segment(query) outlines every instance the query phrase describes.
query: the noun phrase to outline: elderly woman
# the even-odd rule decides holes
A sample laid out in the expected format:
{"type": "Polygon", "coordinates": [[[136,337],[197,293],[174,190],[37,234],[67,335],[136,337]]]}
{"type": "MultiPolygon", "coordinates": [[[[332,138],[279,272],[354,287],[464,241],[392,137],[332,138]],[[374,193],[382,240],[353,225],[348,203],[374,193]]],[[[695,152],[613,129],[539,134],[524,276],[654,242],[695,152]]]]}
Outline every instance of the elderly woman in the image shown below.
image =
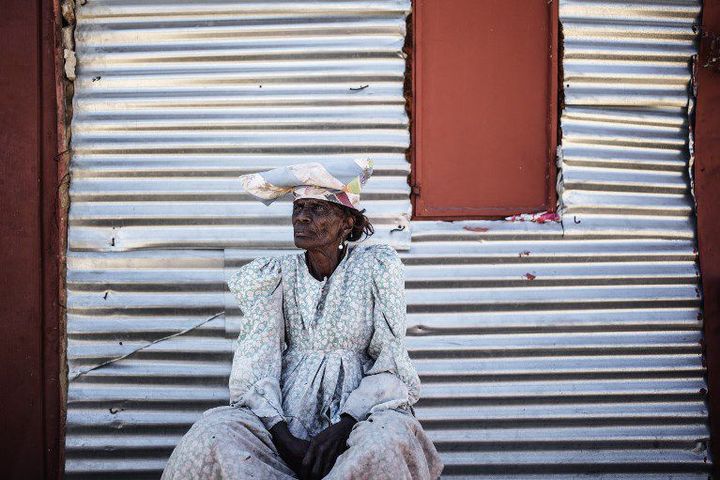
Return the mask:
{"type": "Polygon", "coordinates": [[[420,381],[405,349],[406,312],[403,266],[397,253],[389,245],[347,245],[373,233],[373,228],[358,207],[360,189],[373,171],[370,160],[340,162],[299,164],[241,177],[245,190],[267,203],[291,194],[294,198],[292,218],[295,245],[305,251],[276,257],[258,257],[231,276],[228,284],[245,316],[230,376],[230,406],[214,408],[204,413],[177,445],[163,474],[163,479],[325,478],[334,479],[437,479],[443,467],[435,448],[414,415],[412,406],[418,399],[420,381]]]}

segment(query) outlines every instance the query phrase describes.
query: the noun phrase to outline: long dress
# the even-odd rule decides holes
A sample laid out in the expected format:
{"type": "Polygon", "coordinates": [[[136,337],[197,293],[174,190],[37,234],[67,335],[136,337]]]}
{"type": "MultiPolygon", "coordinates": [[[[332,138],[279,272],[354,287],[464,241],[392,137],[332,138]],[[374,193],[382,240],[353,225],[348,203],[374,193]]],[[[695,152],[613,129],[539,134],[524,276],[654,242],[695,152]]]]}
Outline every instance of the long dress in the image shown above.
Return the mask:
{"type": "Polygon", "coordinates": [[[318,280],[309,273],[304,253],[257,258],[231,276],[228,285],[244,315],[230,377],[230,405],[206,411],[174,449],[162,479],[297,478],[279,456],[268,430],[279,421],[286,421],[292,434],[299,438],[310,439],[331,424],[338,422],[342,413],[348,413],[358,420],[348,439],[348,449],[339,457],[327,478],[393,478],[435,479],[440,475],[443,465],[434,446],[415,417],[411,406],[418,400],[420,381],[405,348],[406,312],[403,265],[393,247],[381,244],[351,246],[329,278],[318,280]]]}

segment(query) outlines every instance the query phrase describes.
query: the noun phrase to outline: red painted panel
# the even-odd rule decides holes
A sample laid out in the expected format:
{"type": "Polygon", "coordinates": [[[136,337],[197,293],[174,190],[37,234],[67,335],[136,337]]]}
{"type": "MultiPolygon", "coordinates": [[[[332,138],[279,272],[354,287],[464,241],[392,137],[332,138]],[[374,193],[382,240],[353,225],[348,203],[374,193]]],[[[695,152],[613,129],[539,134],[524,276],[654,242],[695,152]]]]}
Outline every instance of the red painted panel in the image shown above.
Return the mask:
{"type": "Polygon", "coordinates": [[[0,117],[0,204],[3,210],[0,225],[0,313],[3,334],[0,338],[0,362],[2,373],[0,457],[3,467],[2,478],[40,479],[58,477],[59,430],[60,408],[59,396],[58,233],[54,198],[57,193],[57,144],[56,87],[57,5],[51,0],[9,0],[3,3],[3,15],[0,21],[0,42],[3,46],[0,70],[0,104],[3,113],[0,117]]]}
{"type": "Polygon", "coordinates": [[[695,124],[695,161],[694,170],[697,207],[699,258],[702,278],[704,326],[704,340],[708,378],[708,391],[711,431],[711,444],[716,475],[720,476],[720,241],[720,59],[720,0],[705,0],[703,8],[702,35],[696,73],[698,91],[695,124]]]}
{"type": "Polygon", "coordinates": [[[38,31],[40,10],[37,1],[10,0],[4,4],[4,13],[0,27],[0,42],[3,46],[3,73],[0,77],[3,113],[0,117],[0,133],[3,138],[0,153],[0,178],[4,180],[0,192],[0,202],[3,206],[3,221],[0,225],[0,261],[3,266],[3,274],[0,278],[0,304],[2,308],[3,334],[0,338],[0,363],[3,373],[3,444],[0,448],[6,456],[3,469],[12,478],[40,478],[44,476],[42,377],[42,321],[40,241],[41,237],[39,183],[40,175],[39,166],[41,142],[39,127],[38,90],[40,82],[39,60],[38,56],[40,36],[38,31]]]}
{"type": "Polygon", "coordinates": [[[414,87],[413,136],[414,152],[413,183],[420,188],[414,195],[414,216],[424,218],[470,218],[493,217],[552,209],[554,205],[554,164],[557,128],[557,66],[556,55],[557,17],[556,2],[541,0],[518,2],[503,0],[416,0],[414,7],[414,87]]]}

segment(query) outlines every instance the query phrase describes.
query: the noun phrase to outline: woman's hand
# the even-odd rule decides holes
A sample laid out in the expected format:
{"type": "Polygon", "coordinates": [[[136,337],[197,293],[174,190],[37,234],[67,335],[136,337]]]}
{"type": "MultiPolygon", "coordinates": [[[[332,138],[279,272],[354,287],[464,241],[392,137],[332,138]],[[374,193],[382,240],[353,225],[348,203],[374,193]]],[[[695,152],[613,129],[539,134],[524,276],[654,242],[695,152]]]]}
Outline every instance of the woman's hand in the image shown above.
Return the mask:
{"type": "Polygon", "coordinates": [[[299,439],[291,434],[288,428],[287,423],[283,421],[276,424],[269,430],[272,436],[272,440],[282,459],[295,473],[299,475],[303,459],[310,446],[310,441],[299,439]]]}
{"type": "Polygon", "coordinates": [[[302,462],[300,478],[308,480],[320,479],[328,474],[334,465],[337,459],[347,448],[346,442],[354,425],[358,422],[351,415],[343,414],[339,422],[328,427],[312,439],[302,462]]]}

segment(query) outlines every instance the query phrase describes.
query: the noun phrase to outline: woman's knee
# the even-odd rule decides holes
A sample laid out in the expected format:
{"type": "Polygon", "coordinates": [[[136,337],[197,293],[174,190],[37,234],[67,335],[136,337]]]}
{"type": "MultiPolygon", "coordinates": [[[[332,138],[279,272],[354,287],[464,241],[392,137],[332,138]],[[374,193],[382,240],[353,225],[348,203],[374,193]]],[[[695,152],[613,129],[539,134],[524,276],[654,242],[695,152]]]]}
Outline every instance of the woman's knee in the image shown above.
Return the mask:
{"type": "Polygon", "coordinates": [[[419,423],[412,415],[393,410],[384,410],[370,415],[365,421],[360,423],[353,431],[356,442],[368,443],[368,448],[374,448],[385,451],[392,449],[404,450],[412,447],[416,437],[415,433],[419,423]]]}
{"type": "Polygon", "coordinates": [[[196,448],[202,446],[209,449],[231,437],[245,437],[249,435],[256,435],[262,425],[258,418],[253,418],[253,414],[244,410],[231,407],[219,407],[205,411],[185,435],[184,440],[188,443],[193,444],[196,448]]]}

